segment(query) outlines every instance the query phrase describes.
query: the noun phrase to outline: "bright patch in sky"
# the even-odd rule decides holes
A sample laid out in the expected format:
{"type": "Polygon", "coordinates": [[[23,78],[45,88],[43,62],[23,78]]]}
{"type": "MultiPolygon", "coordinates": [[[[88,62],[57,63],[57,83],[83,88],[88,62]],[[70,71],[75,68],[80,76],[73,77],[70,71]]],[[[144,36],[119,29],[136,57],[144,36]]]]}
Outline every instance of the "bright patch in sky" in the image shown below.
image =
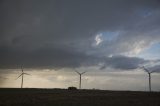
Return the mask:
{"type": "Polygon", "coordinates": [[[134,49],[130,52],[131,53],[129,54],[134,56],[142,52],[145,46],[145,41],[141,40],[143,41],[138,42],[140,43],[135,43],[134,45],[134,49]]]}
{"type": "Polygon", "coordinates": [[[96,35],[95,38],[96,46],[97,46],[104,41],[104,42],[107,41],[107,42],[110,41],[114,40],[118,37],[119,33],[120,32],[115,32],[106,31],[102,32],[96,35]]]}
{"type": "Polygon", "coordinates": [[[160,43],[155,43],[157,44],[154,44],[150,47],[147,49],[146,49],[137,56],[148,59],[156,59],[160,58],[160,53],[159,55],[160,51],[160,43]]]}
{"type": "Polygon", "coordinates": [[[102,34],[97,34],[95,38],[96,44],[97,45],[98,45],[103,41],[101,37],[102,37],[102,34]]]}

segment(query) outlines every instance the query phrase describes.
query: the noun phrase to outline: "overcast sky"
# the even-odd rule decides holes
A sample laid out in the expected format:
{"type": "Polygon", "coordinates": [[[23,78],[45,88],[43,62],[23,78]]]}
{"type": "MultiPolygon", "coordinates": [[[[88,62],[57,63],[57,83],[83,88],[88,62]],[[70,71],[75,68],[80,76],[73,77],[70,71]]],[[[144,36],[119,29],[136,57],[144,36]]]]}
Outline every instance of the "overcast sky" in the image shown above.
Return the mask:
{"type": "MultiPolygon", "coordinates": [[[[142,85],[144,78],[140,75],[147,74],[141,69],[137,69],[138,67],[145,66],[150,70],[160,72],[160,4],[160,0],[83,0],[11,0],[1,0],[0,3],[0,31],[0,87],[16,87],[19,82],[14,80],[15,83],[11,85],[8,81],[12,80],[8,77],[15,77],[15,73],[19,74],[21,65],[25,68],[26,71],[33,74],[32,77],[27,76],[28,82],[32,81],[28,87],[34,87],[31,85],[35,85],[34,81],[39,80],[42,82],[48,81],[48,85],[42,86],[36,86],[38,87],[59,87],[66,88],[65,84],[73,80],[75,75],[71,73],[76,69],[79,71],[89,71],[88,76],[92,80],[85,85],[85,88],[113,89],[117,89],[120,78],[124,85],[118,89],[121,90],[147,90],[144,88],[145,84],[142,88],[134,87],[132,82],[138,85],[142,85]],[[50,76],[46,77],[46,73],[54,73],[58,74],[51,80],[50,76]],[[65,77],[63,82],[58,82],[56,78],[64,79],[62,78],[65,77]],[[106,80],[108,77],[115,81],[106,80]],[[94,75],[90,75],[89,73],[97,73],[94,75]],[[103,75],[102,73],[113,73],[103,75]],[[141,81],[134,81],[136,78],[141,81]],[[52,71],[43,71],[48,69],[52,71]],[[116,73],[116,77],[112,75],[116,73]],[[36,73],[39,73],[36,78],[36,73]],[[96,82],[96,77],[99,77],[96,82]],[[66,74],[62,73],[63,70],[66,74]],[[67,80],[68,76],[70,80],[67,80]],[[53,83],[53,86],[49,83],[53,83]],[[124,74],[122,78],[122,73],[124,74]],[[61,77],[57,76],[61,75],[61,77]]],[[[158,76],[154,79],[156,91],[160,89],[160,83],[155,83],[159,81],[160,77],[159,73],[154,73],[158,76]]],[[[147,82],[147,75],[146,80],[147,82]]]]}

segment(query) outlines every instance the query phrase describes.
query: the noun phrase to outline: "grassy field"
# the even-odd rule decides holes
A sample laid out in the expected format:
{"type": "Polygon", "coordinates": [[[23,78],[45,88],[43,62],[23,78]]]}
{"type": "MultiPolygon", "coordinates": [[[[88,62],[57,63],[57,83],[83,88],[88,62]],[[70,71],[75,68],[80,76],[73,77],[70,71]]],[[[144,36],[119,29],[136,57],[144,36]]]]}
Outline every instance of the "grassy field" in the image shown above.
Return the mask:
{"type": "Polygon", "coordinates": [[[94,90],[77,90],[73,91],[64,89],[28,89],[30,88],[21,89],[1,88],[0,91],[0,106],[160,106],[160,92],[150,92],[152,93],[146,92],[142,92],[124,91],[114,91],[94,90]]]}

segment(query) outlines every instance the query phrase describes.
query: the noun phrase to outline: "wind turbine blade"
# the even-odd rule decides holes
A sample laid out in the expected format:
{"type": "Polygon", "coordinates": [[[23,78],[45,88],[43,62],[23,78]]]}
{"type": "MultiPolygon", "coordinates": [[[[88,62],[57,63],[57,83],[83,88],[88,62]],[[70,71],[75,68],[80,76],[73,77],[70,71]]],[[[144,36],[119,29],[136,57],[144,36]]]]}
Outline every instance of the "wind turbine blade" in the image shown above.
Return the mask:
{"type": "Polygon", "coordinates": [[[143,69],[147,72],[149,73],[150,71],[143,66],[143,69]]]}
{"type": "Polygon", "coordinates": [[[76,70],[74,71],[80,75],[80,73],[76,70]]]}
{"type": "Polygon", "coordinates": [[[22,74],[16,78],[16,80],[20,77],[22,76],[22,74]]]}
{"type": "Polygon", "coordinates": [[[153,73],[157,71],[154,71],[156,70],[152,71],[149,73],[153,73]]]}
{"type": "Polygon", "coordinates": [[[86,72],[87,71],[83,72],[80,74],[85,74],[86,72]]]}
{"type": "Polygon", "coordinates": [[[31,74],[25,73],[22,74],[29,75],[31,74]]]}

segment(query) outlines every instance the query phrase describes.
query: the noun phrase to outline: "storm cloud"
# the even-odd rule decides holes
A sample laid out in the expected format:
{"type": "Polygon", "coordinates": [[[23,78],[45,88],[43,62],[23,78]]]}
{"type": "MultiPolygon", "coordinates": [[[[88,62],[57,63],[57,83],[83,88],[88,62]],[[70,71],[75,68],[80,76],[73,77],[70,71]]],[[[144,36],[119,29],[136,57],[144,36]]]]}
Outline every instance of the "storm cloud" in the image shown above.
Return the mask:
{"type": "Polygon", "coordinates": [[[126,69],[135,68],[142,64],[146,63],[148,60],[144,58],[136,57],[138,53],[142,52],[144,50],[154,44],[160,42],[160,20],[160,4],[159,0],[136,0],[132,1],[126,0],[67,0],[33,0],[35,1],[16,0],[12,1],[6,0],[0,2],[0,10],[1,14],[0,21],[2,23],[0,26],[1,29],[0,34],[0,68],[16,68],[23,64],[25,67],[32,68],[48,68],[53,67],[60,68],[67,67],[72,68],[84,66],[89,66],[103,64],[102,69],[108,66],[117,69],[126,69]]]}

